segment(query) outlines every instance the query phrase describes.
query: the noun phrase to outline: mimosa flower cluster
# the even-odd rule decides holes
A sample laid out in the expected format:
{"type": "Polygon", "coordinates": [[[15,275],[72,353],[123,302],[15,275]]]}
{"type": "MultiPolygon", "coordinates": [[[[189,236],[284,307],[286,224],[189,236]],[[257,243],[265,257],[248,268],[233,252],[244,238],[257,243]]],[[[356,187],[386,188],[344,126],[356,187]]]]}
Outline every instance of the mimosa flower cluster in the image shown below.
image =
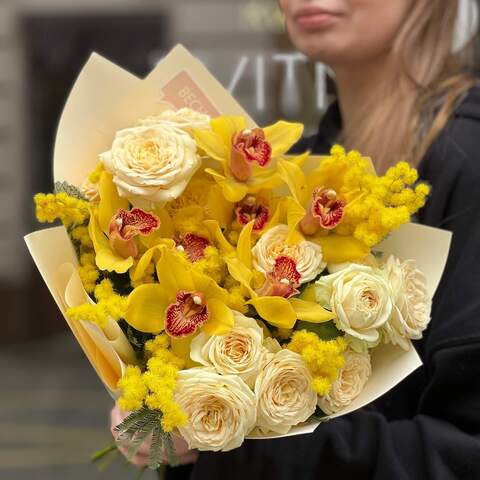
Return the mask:
{"type": "Polygon", "coordinates": [[[240,446],[247,435],[283,434],[312,418],[342,412],[361,394],[372,372],[370,353],[383,342],[410,349],[410,339],[420,338],[430,319],[430,305],[424,277],[413,261],[379,255],[376,246],[424,205],[430,188],[417,180],[417,172],[402,161],[378,177],[369,158],[335,145],[328,156],[314,158],[307,152],[293,157],[286,154],[302,135],[303,125],[281,121],[263,128],[248,125],[246,118],[229,116],[215,118],[187,109],[153,114],[114,134],[110,150],[99,153],[97,166],[78,187],[62,183],[55,194],[36,194],[35,201],[39,222],[61,221],[66,226],[78,255],[78,272],[90,301],[66,311],[71,320],[92,322],[101,330],[111,321],[117,322],[136,355],[136,362],[126,366],[117,391],[118,407],[133,414],[127,425],[139,425],[139,432],[153,417],[164,434],[175,432],[183,436],[192,449],[226,451],[240,446]]]}

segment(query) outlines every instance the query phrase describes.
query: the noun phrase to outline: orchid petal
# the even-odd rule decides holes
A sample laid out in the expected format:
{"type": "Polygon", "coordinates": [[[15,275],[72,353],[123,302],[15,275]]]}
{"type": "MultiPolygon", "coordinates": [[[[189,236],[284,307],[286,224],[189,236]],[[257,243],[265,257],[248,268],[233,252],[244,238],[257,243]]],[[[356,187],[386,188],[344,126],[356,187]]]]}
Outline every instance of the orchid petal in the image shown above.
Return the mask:
{"type": "Polygon", "coordinates": [[[304,208],[298,203],[299,202],[290,196],[287,201],[287,224],[289,228],[287,239],[287,243],[292,244],[298,243],[304,239],[302,235],[297,230],[298,225],[304,217],[306,213],[304,208]]]}
{"type": "Polygon", "coordinates": [[[171,349],[174,354],[178,357],[185,361],[185,368],[191,368],[199,365],[190,358],[190,348],[192,340],[197,336],[194,334],[192,334],[184,337],[170,337],[171,349]]]}
{"type": "Polygon", "coordinates": [[[112,218],[118,211],[120,209],[129,210],[129,204],[128,200],[119,196],[116,186],[113,182],[112,175],[104,170],[101,174],[99,182],[99,193],[100,199],[98,211],[98,218],[101,228],[105,234],[109,234],[109,224],[112,218]]]}
{"type": "Polygon", "coordinates": [[[225,303],[228,301],[229,296],[228,291],[218,285],[212,278],[195,270],[191,270],[191,276],[194,287],[192,290],[202,292],[207,300],[212,298],[216,298],[220,300],[225,303]]]}
{"type": "MultiPolygon", "coordinates": [[[[159,229],[154,231],[148,235],[139,237],[140,242],[148,249],[160,244],[166,244],[165,241],[174,237],[175,232],[173,222],[170,216],[166,210],[162,208],[155,210],[154,212],[160,220],[160,225],[159,229]]],[[[173,242],[172,249],[174,245],[173,242]]]]}
{"type": "Polygon", "coordinates": [[[222,188],[223,195],[227,201],[234,203],[238,202],[243,199],[249,190],[248,186],[246,184],[238,182],[232,179],[226,178],[225,179],[217,182],[222,188]]]}
{"type": "Polygon", "coordinates": [[[275,171],[269,170],[267,174],[255,174],[248,181],[248,192],[255,193],[261,190],[270,190],[278,187],[282,185],[282,180],[279,175],[275,171]]]}
{"type": "Polygon", "coordinates": [[[230,224],[233,214],[234,204],[225,200],[219,185],[213,185],[208,191],[205,209],[206,216],[211,219],[218,221],[220,227],[224,228],[230,224]]]}
{"type": "Polygon", "coordinates": [[[135,266],[130,272],[130,277],[131,281],[136,281],[141,279],[145,274],[145,272],[148,267],[153,259],[157,260],[158,255],[164,247],[171,249],[175,248],[175,242],[171,239],[161,239],[156,245],[148,249],[140,258],[135,266]]]}
{"type": "Polygon", "coordinates": [[[278,161],[278,173],[281,178],[287,185],[292,195],[299,204],[304,204],[308,201],[307,180],[303,171],[300,166],[293,162],[282,159],[278,161]]]}
{"type": "Polygon", "coordinates": [[[247,303],[253,305],[260,317],[269,323],[279,328],[292,328],[297,320],[296,314],[292,306],[287,299],[282,297],[269,296],[259,297],[250,299],[247,303]]]}
{"type": "Polygon", "coordinates": [[[272,148],[272,157],[276,157],[284,154],[301,138],[304,127],[301,123],[292,123],[281,120],[270,126],[263,128],[266,139],[270,144],[272,148]]]}
{"type": "Polygon", "coordinates": [[[228,159],[230,159],[230,148],[232,144],[232,140],[234,135],[242,130],[246,128],[246,122],[244,117],[240,116],[221,116],[211,120],[211,124],[213,131],[217,133],[221,137],[224,144],[228,150],[228,159]]]}
{"type": "Polygon", "coordinates": [[[231,330],[234,324],[234,318],[232,310],[227,307],[225,303],[215,298],[212,298],[207,301],[207,307],[209,316],[207,322],[203,325],[202,330],[209,335],[225,335],[231,330]]]}
{"type": "Polygon", "coordinates": [[[223,180],[226,178],[225,175],[223,175],[215,170],[215,169],[210,168],[206,168],[204,171],[208,174],[210,174],[214,179],[214,180],[218,182],[218,180],[223,180]]]}
{"type": "Polygon", "coordinates": [[[235,248],[230,244],[224,235],[222,231],[218,222],[214,220],[206,220],[202,223],[206,226],[210,234],[210,237],[216,242],[221,252],[225,255],[233,254],[235,252],[235,248]]]}
{"type": "Polygon", "coordinates": [[[194,129],[194,138],[196,142],[198,147],[204,151],[208,156],[223,163],[227,161],[229,157],[229,152],[220,135],[213,131],[205,129],[194,129]]]}
{"type": "Polygon", "coordinates": [[[300,299],[310,302],[316,302],[316,293],[317,287],[315,283],[311,283],[307,285],[307,286],[302,292],[299,296],[300,299]]]}
{"type": "Polygon", "coordinates": [[[205,172],[211,175],[217,184],[221,187],[224,198],[231,203],[235,203],[243,199],[249,190],[247,185],[225,176],[210,168],[206,168],[205,172]]]}
{"type": "Polygon", "coordinates": [[[330,234],[325,236],[317,235],[308,238],[322,247],[323,260],[328,263],[341,263],[361,260],[370,253],[369,247],[359,240],[351,236],[346,236],[335,234],[330,234]]]}
{"type": "Polygon", "coordinates": [[[158,230],[160,236],[166,238],[172,238],[174,235],[174,225],[172,219],[166,209],[162,208],[160,209],[156,209],[154,212],[160,220],[160,226],[158,230]]]}
{"type": "Polygon", "coordinates": [[[263,235],[267,231],[275,226],[279,224],[285,224],[285,221],[287,213],[287,198],[280,198],[277,203],[274,209],[273,214],[266,227],[259,235],[263,235]]]}
{"type": "Polygon", "coordinates": [[[243,227],[240,233],[237,244],[237,254],[238,258],[247,268],[252,269],[252,247],[251,240],[252,232],[255,221],[253,220],[243,227]]]}
{"type": "Polygon", "coordinates": [[[169,304],[175,298],[169,298],[163,285],[155,284],[143,284],[132,291],[128,298],[125,319],[129,325],[142,332],[157,333],[164,329],[165,312],[169,304]]]}
{"type": "Polygon", "coordinates": [[[95,254],[95,260],[97,267],[101,270],[114,271],[119,274],[127,272],[134,262],[132,256],[124,258],[114,252],[111,248],[108,239],[104,234],[101,229],[97,219],[95,213],[91,211],[88,229],[89,235],[94,246],[95,254]]]}
{"type": "Polygon", "coordinates": [[[313,323],[320,323],[328,321],[337,317],[333,312],[327,310],[317,303],[304,300],[297,298],[290,298],[289,301],[293,308],[296,314],[297,319],[307,321],[313,323]]]}
{"type": "Polygon", "coordinates": [[[253,277],[252,271],[248,268],[237,258],[227,258],[226,261],[229,273],[236,280],[247,289],[251,297],[256,296],[250,285],[253,277]]]}
{"type": "Polygon", "coordinates": [[[311,156],[310,151],[305,151],[305,152],[296,156],[290,157],[287,160],[292,163],[300,167],[303,167],[307,159],[311,158],[311,156]]]}
{"type": "Polygon", "coordinates": [[[194,291],[195,287],[190,269],[188,260],[175,251],[170,249],[164,248],[160,260],[157,262],[156,267],[157,275],[162,288],[172,296],[174,296],[180,291],[194,291]]]}

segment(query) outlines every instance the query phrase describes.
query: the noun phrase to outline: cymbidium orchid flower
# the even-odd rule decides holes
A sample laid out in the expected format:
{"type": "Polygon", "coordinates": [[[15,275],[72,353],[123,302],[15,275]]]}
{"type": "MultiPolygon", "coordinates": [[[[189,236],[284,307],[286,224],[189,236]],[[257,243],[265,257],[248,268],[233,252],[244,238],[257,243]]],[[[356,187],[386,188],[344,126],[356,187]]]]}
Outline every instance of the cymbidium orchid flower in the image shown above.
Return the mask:
{"type": "Polygon", "coordinates": [[[159,283],[141,285],[133,290],[129,296],[125,318],[128,323],[136,329],[143,332],[157,333],[164,330],[169,335],[174,338],[182,338],[195,333],[199,328],[211,335],[221,335],[227,333],[233,325],[234,321],[233,314],[227,304],[229,296],[228,292],[219,286],[208,276],[200,273],[192,267],[187,260],[173,249],[163,247],[160,259],[157,263],[156,268],[159,283]]]}
{"type": "Polygon", "coordinates": [[[92,208],[89,223],[89,235],[94,246],[96,263],[99,269],[124,273],[130,269],[139,253],[138,246],[135,239],[136,236],[148,236],[160,227],[160,219],[155,215],[137,208],[130,210],[128,201],[119,197],[110,174],[103,172],[99,182],[99,191],[100,199],[98,208],[92,208]]]}
{"type": "MultiPolygon", "coordinates": [[[[208,168],[204,171],[210,174],[221,187],[225,198],[231,202],[238,202],[244,198],[247,193],[255,193],[262,189],[272,189],[282,184],[281,180],[276,173],[276,162],[278,158],[286,153],[301,136],[303,131],[303,124],[281,121],[264,128],[247,128],[245,117],[223,116],[211,121],[212,130],[195,130],[194,135],[198,146],[210,157],[221,164],[221,169],[208,168]]],[[[301,162],[305,161],[306,155],[298,157],[296,161],[301,162]]]]}
{"type": "Polygon", "coordinates": [[[298,272],[296,263],[294,259],[283,255],[276,258],[274,267],[272,271],[266,274],[266,279],[262,287],[256,290],[256,293],[261,296],[278,296],[286,298],[289,298],[299,293],[298,287],[300,286],[300,282],[301,274],[298,272]]]}
{"type": "Polygon", "coordinates": [[[235,255],[230,255],[225,258],[231,276],[245,288],[251,298],[247,303],[253,306],[261,318],[273,325],[280,328],[293,328],[297,320],[302,320],[314,323],[321,323],[335,318],[335,314],[325,309],[314,301],[307,301],[293,296],[300,280],[293,259],[284,256],[277,261],[272,272],[266,273],[265,284],[255,291],[254,282],[256,272],[253,267],[251,247],[251,238],[254,222],[252,220],[240,233],[235,255]]]}
{"type": "Polygon", "coordinates": [[[237,223],[242,227],[246,225],[251,221],[254,220],[253,229],[255,231],[261,231],[271,218],[271,213],[269,204],[263,199],[250,194],[247,194],[242,200],[235,205],[235,214],[237,223]]]}
{"type": "Polygon", "coordinates": [[[209,176],[203,174],[195,177],[181,196],[166,206],[155,210],[154,213],[159,217],[161,224],[159,229],[147,237],[142,237],[140,240],[147,249],[136,264],[130,271],[131,281],[138,281],[143,277],[152,260],[157,261],[160,255],[160,251],[163,245],[171,246],[173,244],[180,251],[184,251],[187,257],[192,263],[201,259],[206,247],[214,244],[214,239],[208,228],[204,226],[204,222],[212,222],[219,228],[231,223],[233,204],[225,201],[218,185],[211,180],[209,176]]]}
{"type": "Polygon", "coordinates": [[[283,181],[288,185],[291,195],[288,199],[287,220],[290,232],[289,238],[292,242],[297,241],[300,234],[306,235],[309,240],[318,244],[322,247],[324,260],[328,263],[340,263],[363,259],[369,252],[369,248],[362,242],[351,236],[339,235],[333,231],[341,222],[348,206],[354,202],[360,192],[347,192],[343,187],[343,178],[347,170],[347,166],[341,163],[323,169],[321,165],[311,171],[306,175],[302,169],[294,163],[282,160],[278,161],[278,172],[283,181]]]}
{"type": "Polygon", "coordinates": [[[253,234],[259,234],[263,233],[268,229],[283,221],[286,214],[286,203],[283,197],[274,196],[270,191],[261,191],[255,194],[251,193],[247,194],[242,200],[236,203],[234,208],[235,218],[233,226],[233,230],[240,230],[253,220],[253,234]]]}
{"type": "Polygon", "coordinates": [[[129,211],[121,209],[113,216],[109,224],[109,230],[108,234],[110,246],[112,250],[124,258],[131,257],[136,258],[139,252],[138,246],[134,239],[138,235],[146,236],[159,228],[160,224],[158,217],[152,213],[146,212],[139,208],[134,208],[129,211]]]}

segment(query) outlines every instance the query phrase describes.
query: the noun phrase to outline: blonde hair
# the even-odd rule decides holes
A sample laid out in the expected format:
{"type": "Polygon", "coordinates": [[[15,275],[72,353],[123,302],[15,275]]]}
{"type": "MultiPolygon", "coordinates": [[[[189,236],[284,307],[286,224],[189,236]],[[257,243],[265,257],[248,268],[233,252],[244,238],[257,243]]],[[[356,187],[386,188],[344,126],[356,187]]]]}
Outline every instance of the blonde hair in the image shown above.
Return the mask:
{"type": "Polygon", "coordinates": [[[416,167],[427,150],[445,125],[459,101],[471,86],[475,83],[475,78],[465,70],[473,61],[473,42],[457,54],[452,53],[452,44],[458,5],[456,0],[416,0],[396,38],[391,53],[391,67],[389,76],[376,92],[376,98],[366,102],[363,109],[357,113],[357,117],[349,121],[343,132],[341,141],[348,147],[360,150],[363,154],[371,156],[379,173],[383,172],[391,165],[400,160],[406,160],[416,167]]]}

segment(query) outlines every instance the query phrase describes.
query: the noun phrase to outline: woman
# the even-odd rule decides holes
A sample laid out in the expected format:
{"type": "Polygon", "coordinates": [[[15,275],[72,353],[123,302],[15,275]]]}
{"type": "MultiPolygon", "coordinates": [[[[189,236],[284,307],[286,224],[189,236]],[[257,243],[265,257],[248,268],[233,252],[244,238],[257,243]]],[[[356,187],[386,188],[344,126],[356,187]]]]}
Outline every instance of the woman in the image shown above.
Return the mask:
{"type": "Polygon", "coordinates": [[[419,222],[453,231],[453,239],[448,263],[434,300],[431,325],[426,336],[415,345],[425,364],[373,405],[319,426],[313,434],[270,441],[247,441],[241,449],[221,454],[201,453],[193,469],[192,479],[260,479],[273,478],[277,480],[326,478],[383,479],[480,479],[480,88],[467,70],[468,48],[454,54],[452,46],[457,14],[457,0],[279,0],[290,37],[297,48],[311,58],[327,64],[334,72],[338,98],[322,120],[317,134],[301,142],[297,150],[311,149],[315,153],[326,153],[334,141],[372,156],[379,173],[403,158],[419,167],[420,177],[433,185],[428,205],[419,213],[419,222]]]}
{"type": "MultiPolygon", "coordinates": [[[[310,58],[327,64],[334,73],[338,99],[323,118],[317,134],[301,142],[296,150],[310,149],[315,153],[327,153],[333,143],[337,142],[371,156],[380,172],[401,159],[407,159],[419,168],[420,177],[432,184],[432,195],[417,219],[422,223],[452,231],[453,239],[448,263],[433,303],[432,320],[426,336],[415,344],[424,365],[373,405],[319,426],[313,434],[270,441],[246,441],[242,448],[226,453],[200,453],[191,472],[193,480],[244,479],[308,480],[316,478],[393,479],[480,479],[480,88],[468,70],[470,49],[464,45],[468,32],[458,27],[457,0],[279,0],[289,34],[296,47],[310,58]],[[455,24],[463,38],[454,37],[455,24]]],[[[180,459],[186,462],[194,460],[195,456],[179,443],[180,459]]]]}

